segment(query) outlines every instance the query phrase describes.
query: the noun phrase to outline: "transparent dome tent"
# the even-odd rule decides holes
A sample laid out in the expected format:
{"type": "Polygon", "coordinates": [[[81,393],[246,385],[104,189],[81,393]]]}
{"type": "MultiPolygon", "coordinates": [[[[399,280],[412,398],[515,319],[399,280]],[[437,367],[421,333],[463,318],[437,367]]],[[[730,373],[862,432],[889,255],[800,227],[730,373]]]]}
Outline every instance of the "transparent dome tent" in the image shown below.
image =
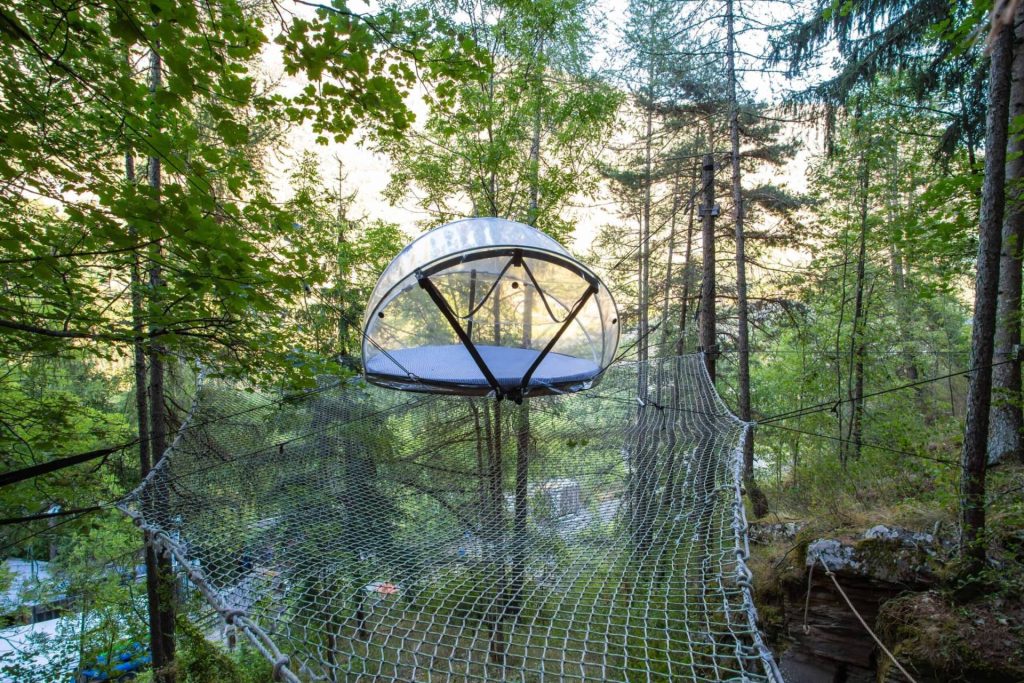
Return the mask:
{"type": "Polygon", "coordinates": [[[402,390],[475,396],[488,395],[520,401],[525,396],[575,392],[594,386],[613,359],[619,340],[618,314],[612,296],[601,280],[554,239],[527,225],[498,218],[472,218],[449,223],[425,233],[403,249],[382,274],[367,304],[362,349],[364,370],[368,382],[402,390]]]}

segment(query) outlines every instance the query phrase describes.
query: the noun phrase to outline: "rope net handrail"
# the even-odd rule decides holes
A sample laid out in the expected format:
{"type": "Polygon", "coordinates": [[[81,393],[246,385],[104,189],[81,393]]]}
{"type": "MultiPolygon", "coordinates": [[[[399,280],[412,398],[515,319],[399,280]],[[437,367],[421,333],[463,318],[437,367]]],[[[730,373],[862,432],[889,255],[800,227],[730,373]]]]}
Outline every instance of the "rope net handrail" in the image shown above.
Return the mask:
{"type": "Polygon", "coordinates": [[[277,677],[291,681],[399,680],[404,681],[782,681],[759,632],[751,594],[745,519],[740,490],[741,447],[750,427],[731,414],[709,380],[700,355],[613,366],[596,392],[531,399],[522,406],[485,399],[414,395],[348,382],[292,401],[209,380],[198,389],[192,417],[142,485],[119,504],[187,574],[204,598],[274,663],[277,677]]]}

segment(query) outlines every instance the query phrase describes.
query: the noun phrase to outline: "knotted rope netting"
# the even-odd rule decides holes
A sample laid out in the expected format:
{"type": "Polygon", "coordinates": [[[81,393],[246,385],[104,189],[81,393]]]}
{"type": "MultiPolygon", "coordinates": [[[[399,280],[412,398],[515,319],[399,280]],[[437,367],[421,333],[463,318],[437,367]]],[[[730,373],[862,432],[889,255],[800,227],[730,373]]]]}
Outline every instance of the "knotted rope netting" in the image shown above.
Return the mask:
{"type": "Polygon", "coordinates": [[[275,664],[276,676],[287,680],[520,681],[758,681],[782,679],[757,629],[746,561],[748,550],[740,487],[740,452],[749,427],[731,414],[709,381],[700,355],[613,366],[597,389],[579,394],[531,399],[521,406],[506,402],[402,393],[346,381],[292,399],[208,383],[197,392],[195,408],[162,461],[121,507],[153,535],[163,551],[171,553],[208,602],[275,664]]]}

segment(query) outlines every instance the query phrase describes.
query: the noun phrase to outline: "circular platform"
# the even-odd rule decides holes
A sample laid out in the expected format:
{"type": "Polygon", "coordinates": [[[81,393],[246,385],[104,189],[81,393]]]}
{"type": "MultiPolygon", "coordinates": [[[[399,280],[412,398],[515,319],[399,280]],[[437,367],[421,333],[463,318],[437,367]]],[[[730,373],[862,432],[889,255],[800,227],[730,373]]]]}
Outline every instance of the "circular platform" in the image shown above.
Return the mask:
{"type": "MultiPolygon", "coordinates": [[[[467,349],[461,345],[419,347],[393,350],[375,355],[366,362],[365,372],[371,380],[403,384],[416,381],[437,387],[449,386],[453,389],[479,387],[484,394],[490,390],[489,384],[467,349]]],[[[542,361],[532,376],[527,389],[532,393],[539,393],[546,388],[558,389],[587,382],[595,378],[601,370],[594,362],[554,352],[550,352],[542,361]]],[[[539,350],[483,345],[475,347],[504,391],[518,389],[524,376],[539,354],[539,350]]]]}

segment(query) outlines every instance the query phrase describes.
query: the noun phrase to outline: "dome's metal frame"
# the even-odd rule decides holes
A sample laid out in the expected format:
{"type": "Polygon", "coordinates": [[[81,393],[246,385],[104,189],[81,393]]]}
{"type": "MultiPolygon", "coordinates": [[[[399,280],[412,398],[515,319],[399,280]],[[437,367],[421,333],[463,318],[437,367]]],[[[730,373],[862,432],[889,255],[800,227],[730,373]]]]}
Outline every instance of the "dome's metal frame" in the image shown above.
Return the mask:
{"type": "MultiPolygon", "coordinates": [[[[365,377],[371,383],[412,391],[450,390],[461,395],[478,396],[493,395],[497,400],[507,399],[520,403],[524,397],[577,391],[583,380],[588,387],[597,382],[606,368],[606,363],[599,363],[596,375],[586,380],[577,378],[530,386],[535,373],[590,300],[595,297],[600,311],[606,304],[611,306],[611,324],[615,327],[613,347],[617,346],[620,333],[615,299],[595,273],[578,261],[559,244],[533,227],[499,219],[483,219],[506,222],[537,232],[558,250],[538,245],[506,243],[472,246],[440,256],[419,266],[406,265],[405,276],[398,277],[385,291],[374,291],[372,309],[366,309],[363,326],[365,342],[362,347],[362,358],[365,377]],[[418,376],[405,367],[383,347],[367,335],[368,323],[376,316],[383,316],[383,311],[399,292],[416,285],[423,289],[446,321],[479,370],[486,384],[474,384],[418,376]],[[491,296],[501,279],[513,267],[521,267],[525,273],[521,281],[532,283],[550,318],[559,327],[532,361],[515,387],[500,383],[472,340],[473,316],[491,296]],[[495,281],[478,302],[471,293],[471,308],[467,316],[459,316],[431,278],[454,266],[503,257],[510,259],[495,277],[495,281]],[[530,269],[526,259],[546,262],[564,269],[580,278],[587,286],[572,305],[555,298],[566,312],[561,320],[556,316],[545,292],[530,269]],[[370,370],[366,342],[374,347],[405,375],[370,370]],[[408,276],[416,281],[413,285],[408,276]]],[[[417,239],[392,261],[385,273],[417,243],[417,239]]],[[[457,221],[441,227],[451,227],[463,221],[457,221]]],[[[608,344],[607,336],[602,343],[608,344]]]]}
{"type": "MultiPolygon", "coordinates": [[[[505,398],[521,403],[527,392],[532,376],[589,299],[598,292],[599,282],[596,276],[579,267],[572,269],[586,281],[588,286],[563,320],[561,326],[536,357],[524,375],[519,387],[510,391],[503,388],[483,359],[471,338],[448,302],[430,279],[430,274],[435,274],[456,263],[464,263],[497,256],[509,255],[510,259],[499,275],[499,279],[510,267],[523,267],[539,294],[544,297],[543,291],[524,260],[525,255],[555,262],[559,265],[566,266],[563,259],[555,260],[552,256],[524,248],[486,249],[472,259],[464,258],[448,259],[425,270],[416,271],[415,276],[420,287],[424,289],[438,308],[469,353],[487,381],[497,400],[505,398]]],[[[481,300],[480,306],[488,298],[489,294],[481,300]]]]}

